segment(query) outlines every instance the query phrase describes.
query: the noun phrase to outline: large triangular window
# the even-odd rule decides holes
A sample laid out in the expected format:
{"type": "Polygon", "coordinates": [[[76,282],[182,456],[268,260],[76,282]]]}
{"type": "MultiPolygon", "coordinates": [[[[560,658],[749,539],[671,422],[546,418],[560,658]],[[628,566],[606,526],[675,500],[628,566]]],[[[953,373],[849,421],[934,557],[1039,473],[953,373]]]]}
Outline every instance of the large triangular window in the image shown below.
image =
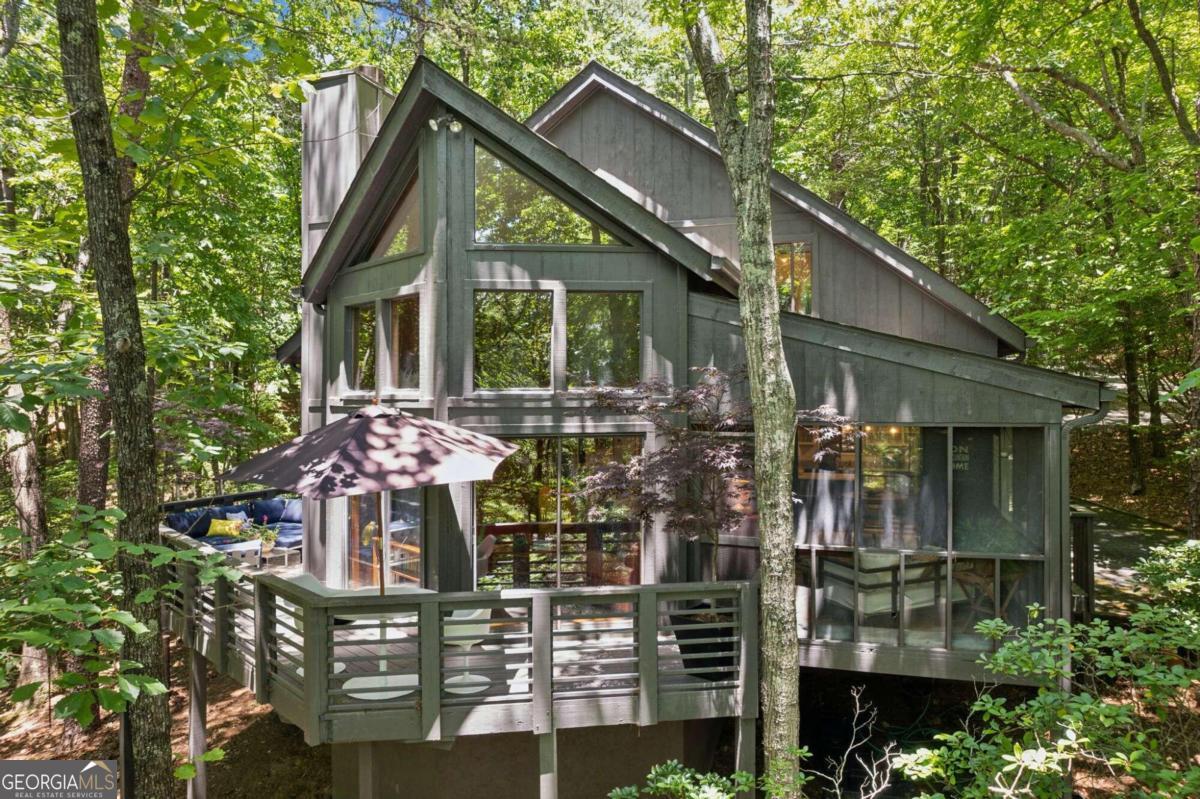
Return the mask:
{"type": "Polygon", "coordinates": [[[490,151],[477,144],[475,148],[475,241],[479,243],[500,244],[618,245],[624,244],[618,238],[595,222],[587,218],[490,151]]]}
{"type": "Polygon", "coordinates": [[[402,255],[419,250],[422,246],[420,196],[418,174],[415,173],[406,185],[396,206],[370,256],[372,259],[402,255]]]}

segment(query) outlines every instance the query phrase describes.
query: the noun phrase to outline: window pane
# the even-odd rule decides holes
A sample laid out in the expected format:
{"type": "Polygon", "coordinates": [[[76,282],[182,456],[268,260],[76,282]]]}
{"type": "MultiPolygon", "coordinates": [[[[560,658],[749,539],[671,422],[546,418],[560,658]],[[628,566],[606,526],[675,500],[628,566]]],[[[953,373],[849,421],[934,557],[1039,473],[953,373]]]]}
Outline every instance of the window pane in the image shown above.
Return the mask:
{"type": "Polygon", "coordinates": [[[388,527],[390,584],[420,586],[422,582],[422,519],[421,488],[390,491],[390,509],[388,527]]]}
{"type": "Polygon", "coordinates": [[[612,245],[621,243],[600,226],[583,216],[552,194],[484,148],[475,145],[475,241],[482,243],[509,244],[525,244],[612,245]]]}
{"type": "Polygon", "coordinates": [[[963,551],[1027,554],[1041,553],[1043,549],[1043,505],[1044,479],[1043,434],[1041,428],[962,428],[954,430],[953,472],[953,528],[955,549],[963,551]]]}
{"type": "Polygon", "coordinates": [[[796,509],[796,543],[813,543],[821,545],[852,545],[854,541],[855,437],[852,429],[838,430],[826,427],[799,427],[796,436],[796,459],[793,492],[796,509]]]}
{"type": "Polygon", "coordinates": [[[391,387],[405,389],[419,389],[419,370],[420,362],[419,332],[420,326],[419,297],[412,295],[393,300],[390,304],[391,324],[390,344],[391,350],[391,387]]]}
{"type": "Polygon", "coordinates": [[[868,547],[918,549],[922,548],[945,549],[948,511],[947,480],[947,430],[940,428],[872,425],[864,427],[862,435],[863,479],[862,503],[863,517],[862,545],[868,547]]]}
{"type": "Polygon", "coordinates": [[[519,449],[499,465],[492,480],[475,483],[477,531],[477,586],[479,590],[494,590],[513,587],[553,587],[557,585],[556,534],[557,504],[557,438],[528,438],[513,440],[519,449]]]}
{"type": "Polygon", "coordinates": [[[349,333],[349,351],[350,361],[348,373],[349,387],[356,390],[372,390],[376,387],[375,304],[371,303],[348,308],[350,316],[349,333]]]}
{"type": "Polygon", "coordinates": [[[971,651],[985,651],[990,649],[990,640],[974,631],[977,622],[994,618],[996,614],[995,561],[991,559],[956,559],[952,565],[952,592],[951,615],[952,633],[951,642],[952,648],[971,651]]]}
{"type": "Polygon", "coordinates": [[[586,585],[635,585],[640,583],[640,524],[629,505],[615,502],[601,504],[576,492],[584,479],[600,468],[615,463],[625,464],[642,451],[642,438],[637,436],[563,439],[561,573],[563,586],[586,585]]]}
{"type": "Polygon", "coordinates": [[[777,244],[774,249],[776,281],[779,291],[780,307],[781,311],[804,314],[811,314],[812,290],[812,259],[811,248],[803,242],[777,244]]]}
{"type": "Polygon", "coordinates": [[[552,294],[547,291],[476,291],[474,301],[474,387],[481,389],[551,388],[550,359],[552,316],[552,294]]]}
{"type": "Polygon", "coordinates": [[[371,258],[400,255],[421,249],[421,231],[420,195],[418,177],[415,173],[413,177],[405,188],[398,203],[371,254],[371,258]]]}
{"type": "Polygon", "coordinates": [[[855,606],[854,583],[854,553],[818,553],[817,560],[816,612],[814,635],[815,639],[834,640],[852,640],[855,606]]]}
{"type": "Polygon", "coordinates": [[[927,648],[943,648],[945,644],[945,627],[946,559],[942,557],[918,554],[905,556],[904,620],[906,645],[927,648]]]}
{"type": "Polygon", "coordinates": [[[376,520],[376,502],[374,494],[347,497],[348,508],[347,531],[348,535],[347,556],[347,584],[351,589],[378,585],[379,566],[378,553],[378,534],[379,530],[376,520]]]}
{"type": "Polygon", "coordinates": [[[591,386],[634,386],[640,379],[641,334],[641,294],[637,292],[572,292],[567,292],[567,385],[571,388],[591,386]]]}
{"type": "MultiPolygon", "coordinates": [[[[388,563],[385,569],[389,585],[409,585],[420,586],[422,582],[421,556],[422,546],[422,509],[420,488],[389,492],[390,506],[388,529],[388,563]]],[[[357,588],[379,585],[379,529],[376,522],[377,498],[376,493],[347,497],[348,508],[347,529],[348,536],[347,563],[348,587],[357,588]]]]}

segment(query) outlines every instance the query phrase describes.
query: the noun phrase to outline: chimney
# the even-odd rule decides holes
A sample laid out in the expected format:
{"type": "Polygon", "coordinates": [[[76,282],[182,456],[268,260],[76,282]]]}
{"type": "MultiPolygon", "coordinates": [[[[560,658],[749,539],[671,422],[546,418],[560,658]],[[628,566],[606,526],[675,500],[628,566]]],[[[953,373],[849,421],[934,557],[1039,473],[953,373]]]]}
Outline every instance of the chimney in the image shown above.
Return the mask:
{"type": "Polygon", "coordinates": [[[359,167],[375,138],[395,97],[387,89],[381,70],[373,66],[360,66],[356,68],[325,73],[313,82],[313,90],[302,108],[302,274],[306,270],[359,167]]]}

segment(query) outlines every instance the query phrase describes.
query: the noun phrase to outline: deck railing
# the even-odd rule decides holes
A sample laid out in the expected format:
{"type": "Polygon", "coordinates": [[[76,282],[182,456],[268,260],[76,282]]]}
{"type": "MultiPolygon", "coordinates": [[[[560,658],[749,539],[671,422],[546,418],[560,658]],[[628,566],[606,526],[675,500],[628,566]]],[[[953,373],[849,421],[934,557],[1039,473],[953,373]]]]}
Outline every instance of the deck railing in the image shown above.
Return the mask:
{"type": "Polygon", "coordinates": [[[757,593],[752,583],[701,583],[372,596],[326,596],[271,573],[246,571],[242,580],[199,584],[191,565],[173,566],[179,587],[166,601],[171,629],[225,674],[255,691],[258,701],[272,704],[282,717],[301,728],[310,743],[386,740],[430,741],[475,734],[524,731],[543,733],[559,728],[725,717],[753,718],[757,713],[757,593]]]}

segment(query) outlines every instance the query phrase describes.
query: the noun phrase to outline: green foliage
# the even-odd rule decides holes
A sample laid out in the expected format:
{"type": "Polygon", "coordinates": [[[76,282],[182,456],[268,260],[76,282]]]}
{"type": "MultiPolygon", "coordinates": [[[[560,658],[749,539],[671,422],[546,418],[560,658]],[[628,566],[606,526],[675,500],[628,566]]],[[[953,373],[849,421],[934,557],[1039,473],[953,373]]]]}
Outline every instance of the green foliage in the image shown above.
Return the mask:
{"type": "Polygon", "coordinates": [[[1137,567],[1138,574],[1144,580],[1157,602],[1192,613],[1200,614],[1200,541],[1190,540],[1183,543],[1165,547],[1153,547],[1151,555],[1141,560],[1137,567]]]}
{"type": "MultiPolygon", "coordinates": [[[[114,538],[114,531],[123,514],[117,509],[98,511],[80,505],[69,509],[71,526],[32,553],[23,552],[20,532],[14,528],[0,528],[0,685],[7,685],[20,663],[20,645],[29,644],[63,663],[79,664],[78,668],[56,669],[52,687],[60,697],[54,708],[57,718],[73,718],[86,727],[100,709],[117,714],[142,695],[161,694],[167,689],[156,677],[141,672],[141,664],[120,658],[120,651],[127,636],[151,635],[153,631],[116,605],[123,588],[115,565],[118,558],[140,558],[157,568],[172,563],[186,563],[196,568],[201,583],[210,583],[219,576],[239,580],[240,573],[227,567],[219,555],[205,556],[194,550],[181,552],[159,545],[138,546],[114,538]]],[[[28,699],[43,686],[39,683],[27,683],[13,688],[13,702],[28,699]]],[[[139,602],[157,601],[159,592],[149,588],[137,596],[139,602]]],[[[168,582],[159,590],[169,591],[179,587],[168,582]]]]}
{"type": "Polygon", "coordinates": [[[671,760],[653,767],[647,777],[645,786],[640,789],[634,786],[615,789],[608,794],[609,799],[636,799],[643,796],[670,799],[734,799],[738,794],[752,791],[756,785],[753,776],[743,772],[736,772],[728,777],[712,773],[702,773],[682,765],[677,761],[671,760]]]}
{"type": "Polygon", "coordinates": [[[1104,620],[1078,626],[1062,619],[1044,620],[1019,630],[998,619],[978,625],[978,631],[1004,643],[983,661],[995,674],[1033,682],[1038,689],[1032,698],[1014,703],[988,690],[980,694],[964,729],[938,734],[933,745],[897,756],[894,766],[908,779],[929,789],[923,796],[962,797],[1059,797],[1073,766],[1088,765],[1110,771],[1127,782],[1130,796],[1189,797],[1200,791],[1200,721],[1194,712],[1200,681],[1200,621],[1195,614],[1165,607],[1142,606],[1130,619],[1128,627],[1117,627],[1104,620]]]}

